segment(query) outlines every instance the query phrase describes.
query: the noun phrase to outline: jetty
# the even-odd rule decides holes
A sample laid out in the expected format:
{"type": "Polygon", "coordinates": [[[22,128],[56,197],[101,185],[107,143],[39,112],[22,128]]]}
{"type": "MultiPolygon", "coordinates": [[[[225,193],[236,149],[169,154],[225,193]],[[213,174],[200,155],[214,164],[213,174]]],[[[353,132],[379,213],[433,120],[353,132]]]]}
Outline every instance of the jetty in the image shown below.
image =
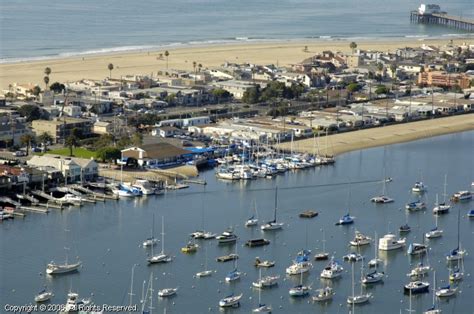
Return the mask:
{"type": "Polygon", "coordinates": [[[411,11],[410,18],[411,22],[417,24],[438,25],[467,31],[474,32],[474,20],[466,18],[456,16],[448,15],[447,12],[442,12],[439,6],[434,4],[422,4],[417,10],[411,11]]]}

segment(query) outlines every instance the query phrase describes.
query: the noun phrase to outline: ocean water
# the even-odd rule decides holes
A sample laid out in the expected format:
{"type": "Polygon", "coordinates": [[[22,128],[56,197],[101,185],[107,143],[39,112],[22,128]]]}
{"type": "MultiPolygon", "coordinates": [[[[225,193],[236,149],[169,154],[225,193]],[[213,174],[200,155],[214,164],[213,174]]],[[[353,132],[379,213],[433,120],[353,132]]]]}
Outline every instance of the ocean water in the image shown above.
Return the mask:
{"type": "MultiPolygon", "coordinates": [[[[187,190],[173,191],[161,196],[107,202],[59,211],[54,209],[49,215],[29,214],[26,218],[0,223],[0,313],[5,313],[4,304],[23,305],[32,302],[35,295],[44,284],[55,292],[52,304],[64,304],[68,290],[78,292],[82,298],[91,296],[97,304],[128,305],[132,268],[135,263],[132,304],[140,304],[143,283],[153,274],[153,313],[217,313],[219,300],[230,293],[243,293],[241,307],[225,313],[249,313],[258,303],[258,291],[250,287],[260,274],[253,264],[255,256],[276,261],[276,267],[262,271],[262,275],[277,274],[281,276],[277,287],[262,290],[262,302],[272,305],[275,313],[349,313],[345,298],[351,294],[351,265],[341,261],[345,270],[341,278],[331,283],[318,278],[326,262],[313,262],[314,268],[303,277],[303,282],[315,289],[329,283],[337,292],[332,302],[314,305],[309,298],[291,299],[287,291],[299,282],[299,276],[287,277],[285,271],[299,250],[306,248],[316,252],[322,248],[322,229],[326,236],[326,250],[339,260],[350,251],[348,244],[356,230],[373,237],[376,231],[379,237],[390,231],[397,234],[398,227],[407,221],[413,231],[407,235],[407,244],[422,241],[422,235],[434,226],[435,220],[431,211],[436,195],[442,193],[446,173],[448,194],[469,188],[474,178],[474,130],[406,143],[352,152],[339,156],[336,165],[286,173],[273,180],[262,179],[249,182],[227,182],[216,180],[212,170],[200,174],[208,183],[206,187],[194,185],[187,190]],[[201,248],[194,254],[184,254],[179,251],[187,242],[189,233],[199,229],[220,233],[232,224],[239,239],[236,246],[219,246],[215,240],[200,241],[201,248]],[[158,239],[161,231],[161,216],[165,219],[165,251],[175,257],[171,263],[147,266],[146,258],[150,251],[139,246],[152,230],[153,215],[156,221],[154,230],[158,239]],[[274,189],[278,184],[278,220],[285,223],[283,230],[263,234],[258,228],[246,228],[243,223],[252,213],[251,209],[256,201],[260,221],[271,220],[273,215],[274,189]],[[69,247],[69,261],[80,258],[84,266],[78,273],[56,277],[44,276],[46,264],[52,260],[60,262],[66,257],[64,247],[69,247]],[[429,189],[424,198],[429,208],[425,211],[407,213],[403,205],[417,197],[409,189],[421,176],[429,189]],[[224,276],[233,269],[232,263],[217,263],[214,258],[236,251],[240,256],[237,266],[243,274],[241,279],[231,284],[225,283],[224,276]],[[372,204],[369,199],[382,191],[381,179],[384,173],[394,179],[387,186],[388,195],[395,199],[394,203],[383,205],[372,204]],[[270,245],[258,248],[244,247],[245,240],[264,237],[272,241],[270,245]],[[179,287],[178,295],[169,299],[158,299],[156,289],[179,287]],[[334,226],[335,222],[349,209],[356,219],[351,226],[334,226]],[[217,270],[210,278],[195,278],[193,274],[203,270],[207,251],[208,269],[217,270]],[[308,209],[319,210],[319,217],[303,220],[297,214],[308,209]]],[[[439,227],[445,231],[443,237],[428,241],[430,249],[424,261],[436,271],[437,286],[447,285],[448,273],[445,255],[457,246],[457,216],[460,212],[460,237],[462,246],[470,253],[464,258],[465,274],[457,296],[439,303],[443,313],[473,313],[474,277],[474,220],[466,217],[468,210],[474,208],[474,201],[454,204],[450,213],[439,218],[439,227]]],[[[421,260],[407,255],[405,249],[380,255],[386,276],[383,283],[368,288],[375,297],[367,304],[356,308],[356,313],[405,313],[409,306],[409,298],[403,294],[403,285],[410,281],[405,275],[421,260]]],[[[412,297],[414,313],[421,313],[432,305],[432,293],[412,297]]],[[[374,247],[373,243],[359,251],[369,259],[373,258],[374,247]]],[[[355,279],[360,278],[360,262],[355,265],[355,279]]],[[[431,271],[425,280],[432,283],[434,275],[431,271]]]]}
{"type": "MultiPolygon", "coordinates": [[[[173,1],[155,0],[128,1],[124,0],[69,0],[5,0],[0,2],[0,63],[57,56],[149,49],[197,44],[209,44],[248,41],[315,39],[324,40],[400,37],[455,37],[467,33],[448,28],[410,24],[409,12],[419,7],[420,1],[404,0],[335,0],[331,1],[317,0],[180,0],[173,1]]],[[[450,14],[474,18],[474,7],[471,0],[437,1],[450,14]]]]}

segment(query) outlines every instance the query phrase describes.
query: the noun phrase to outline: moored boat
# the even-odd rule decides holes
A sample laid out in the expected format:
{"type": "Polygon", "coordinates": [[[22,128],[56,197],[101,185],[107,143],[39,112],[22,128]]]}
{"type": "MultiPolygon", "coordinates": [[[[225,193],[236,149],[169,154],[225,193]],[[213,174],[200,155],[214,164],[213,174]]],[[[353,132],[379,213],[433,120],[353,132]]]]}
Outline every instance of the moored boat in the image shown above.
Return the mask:
{"type": "Polygon", "coordinates": [[[222,307],[238,307],[240,304],[240,299],[242,298],[243,294],[241,294],[236,296],[232,294],[224,298],[219,301],[219,306],[222,307]]]}
{"type": "Polygon", "coordinates": [[[404,292],[407,294],[416,294],[425,293],[429,292],[429,288],[430,284],[428,282],[424,282],[420,281],[416,280],[418,281],[413,281],[409,283],[404,286],[404,292]]]}

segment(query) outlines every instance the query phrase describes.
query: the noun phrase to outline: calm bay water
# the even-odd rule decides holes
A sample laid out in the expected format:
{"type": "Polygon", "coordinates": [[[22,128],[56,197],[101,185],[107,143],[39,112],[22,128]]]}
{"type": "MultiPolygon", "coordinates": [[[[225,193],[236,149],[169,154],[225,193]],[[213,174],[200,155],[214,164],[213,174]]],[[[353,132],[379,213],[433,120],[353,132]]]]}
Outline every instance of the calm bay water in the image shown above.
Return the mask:
{"type": "MultiPolygon", "coordinates": [[[[9,0],[0,2],[0,61],[4,62],[61,55],[65,56],[78,54],[146,49],[196,43],[220,43],[242,41],[287,40],[309,38],[335,39],[342,38],[432,37],[454,36],[467,33],[447,28],[409,24],[409,12],[419,7],[420,1],[401,0],[393,1],[349,0],[262,0],[258,1],[246,0],[233,1],[225,0],[181,0],[175,1],[153,0],[134,1],[118,0],[92,0],[72,1],[50,0],[9,0]]],[[[453,0],[449,1],[437,1],[447,13],[474,18],[474,10],[471,0],[453,0]]]]}
{"type": "MultiPolygon", "coordinates": [[[[288,289],[299,282],[298,276],[291,278],[284,276],[286,268],[299,250],[321,248],[322,228],[326,231],[327,249],[338,259],[349,252],[348,244],[356,229],[373,237],[375,230],[380,237],[389,230],[395,232],[408,216],[408,222],[413,228],[406,243],[421,241],[422,234],[434,226],[434,218],[431,212],[436,193],[442,194],[444,175],[448,174],[448,193],[469,188],[474,178],[474,131],[349,153],[338,157],[335,166],[287,173],[274,179],[237,183],[217,181],[212,170],[202,173],[201,177],[209,182],[206,187],[196,186],[162,196],[102,203],[41,215],[30,214],[26,218],[0,223],[0,313],[5,303],[18,305],[29,303],[42,285],[46,284],[56,293],[52,303],[64,303],[68,290],[78,291],[83,298],[92,294],[97,304],[127,305],[130,286],[131,268],[136,263],[134,283],[135,303],[139,302],[143,282],[154,272],[154,289],[179,286],[178,296],[167,300],[154,299],[155,313],[163,313],[165,306],[168,313],[195,313],[218,312],[217,300],[232,292],[245,294],[240,308],[231,311],[237,313],[247,313],[257,305],[258,292],[250,287],[258,277],[258,271],[253,265],[255,256],[276,261],[277,265],[262,274],[281,274],[278,287],[262,291],[262,301],[273,306],[275,313],[307,313],[315,311],[327,313],[347,313],[346,298],[351,293],[350,264],[343,263],[345,270],[342,278],[333,282],[336,293],[334,300],[326,305],[313,304],[306,298],[296,300],[289,297],[288,289]],[[219,233],[232,224],[240,239],[237,244],[238,268],[246,274],[236,283],[226,284],[223,277],[233,268],[232,263],[216,263],[215,257],[234,252],[234,246],[219,246],[216,241],[200,242],[201,247],[195,255],[182,254],[179,249],[186,244],[188,234],[200,228],[219,233]],[[263,235],[273,242],[264,248],[249,248],[242,246],[246,240],[263,236],[260,231],[242,226],[256,200],[261,221],[271,219],[273,214],[274,188],[279,185],[279,220],[286,223],[283,230],[263,235]],[[158,238],[161,231],[161,216],[165,217],[165,250],[176,257],[170,264],[146,266],[147,250],[139,246],[151,231],[154,214],[156,218],[155,232],[158,238]],[[62,261],[65,256],[64,246],[70,247],[70,259],[80,255],[84,267],[78,273],[54,278],[44,278],[45,265],[51,260],[62,261]],[[413,183],[420,179],[420,172],[429,189],[426,198],[430,208],[426,211],[408,214],[401,208],[415,196],[409,191],[413,183]],[[395,203],[379,206],[369,202],[369,198],[381,193],[381,183],[356,183],[381,179],[384,172],[394,180],[387,185],[389,195],[395,198],[395,203]],[[218,271],[210,277],[198,279],[192,276],[202,270],[205,257],[203,245],[207,248],[209,268],[218,271]],[[357,217],[355,224],[349,227],[335,226],[336,222],[350,207],[353,215],[357,217]],[[314,219],[304,220],[296,216],[305,209],[317,209],[321,214],[314,219]]],[[[436,270],[439,285],[446,283],[448,276],[445,255],[457,245],[457,210],[461,211],[461,243],[470,253],[465,259],[466,274],[473,274],[474,238],[474,220],[466,218],[466,212],[474,206],[473,201],[454,205],[450,214],[440,217],[439,224],[444,231],[444,237],[430,242],[428,261],[436,270]]],[[[389,254],[381,254],[387,276],[384,283],[368,289],[376,296],[368,304],[357,308],[357,313],[395,313],[408,308],[408,298],[403,295],[403,285],[409,281],[405,274],[419,261],[398,250],[389,254]]],[[[444,313],[473,313],[474,277],[468,275],[460,285],[461,293],[448,301],[440,302],[444,313]]],[[[314,269],[302,280],[316,288],[323,284],[318,277],[326,262],[314,262],[314,269]]],[[[419,313],[431,305],[432,295],[425,295],[413,297],[413,308],[419,313]]],[[[361,251],[368,259],[373,258],[374,246],[370,245],[361,251]]],[[[356,279],[361,274],[356,263],[356,279]]],[[[432,272],[427,280],[432,281],[432,272]]]]}

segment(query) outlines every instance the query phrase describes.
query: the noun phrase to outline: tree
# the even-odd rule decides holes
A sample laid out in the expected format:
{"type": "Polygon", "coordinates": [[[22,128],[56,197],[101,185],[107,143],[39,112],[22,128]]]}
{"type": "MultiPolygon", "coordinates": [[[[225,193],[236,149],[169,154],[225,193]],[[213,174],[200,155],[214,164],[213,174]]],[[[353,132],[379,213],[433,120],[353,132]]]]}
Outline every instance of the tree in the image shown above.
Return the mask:
{"type": "Polygon", "coordinates": [[[43,80],[45,84],[45,91],[48,87],[49,81],[49,76],[44,76],[43,80]]]}
{"type": "Polygon", "coordinates": [[[30,122],[34,120],[37,120],[41,118],[41,111],[39,107],[35,105],[31,105],[27,104],[22,106],[17,110],[20,114],[22,116],[26,118],[28,122],[30,122]]]}
{"type": "Polygon", "coordinates": [[[50,85],[50,90],[54,92],[55,93],[62,93],[65,89],[65,85],[58,82],[55,82],[50,85]]]}
{"type": "Polygon", "coordinates": [[[347,86],[347,90],[351,93],[353,93],[358,91],[362,88],[361,87],[358,83],[353,82],[355,83],[351,83],[347,86]]]}
{"type": "Polygon", "coordinates": [[[166,58],[166,68],[168,71],[168,58],[170,54],[169,51],[166,50],[164,54],[166,58]]]}
{"type": "Polygon", "coordinates": [[[217,98],[219,104],[222,99],[227,99],[231,97],[231,95],[227,90],[220,88],[216,88],[218,89],[213,89],[211,92],[212,95],[217,98]]]}
{"type": "Polygon", "coordinates": [[[47,132],[43,132],[38,136],[38,140],[43,144],[45,152],[46,150],[47,152],[47,145],[53,141],[53,137],[47,132]]]}
{"type": "Polygon", "coordinates": [[[242,100],[245,103],[249,104],[253,104],[258,102],[260,97],[260,90],[258,86],[254,86],[246,90],[243,95],[242,100]]]}
{"type": "Polygon", "coordinates": [[[68,136],[65,141],[65,146],[68,147],[70,152],[69,155],[70,156],[72,157],[73,155],[73,148],[77,147],[78,145],[78,138],[73,134],[72,134],[68,136]]]}
{"type": "Polygon", "coordinates": [[[397,65],[395,63],[391,63],[390,66],[390,70],[392,74],[392,78],[394,79],[395,78],[395,74],[397,67],[397,65]]]}
{"type": "Polygon", "coordinates": [[[32,90],[31,91],[33,95],[38,96],[39,96],[39,95],[41,92],[41,88],[38,86],[34,86],[32,90]]]}
{"type": "Polygon", "coordinates": [[[165,100],[168,104],[169,105],[174,104],[174,103],[176,99],[176,94],[172,93],[168,94],[165,98],[165,100]]]}
{"type": "Polygon", "coordinates": [[[132,144],[135,146],[141,146],[143,142],[143,135],[141,133],[137,132],[135,132],[132,137],[132,144]]]}
{"type": "Polygon", "coordinates": [[[200,62],[198,65],[198,72],[201,72],[203,66],[200,62]]]}
{"type": "Polygon", "coordinates": [[[110,73],[109,78],[112,78],[112,70],[114,69],[114,65],[111,63],[108,64],[109,75],[110,73]]]}
{"type": "Polygon", "coordinates": [[[47,76],[49,76],[50,75],[52,71],[50,67],[46,67],[44,70],[44,74],[47,76]]]}
{"type": "Polygon", "coordinates": [[[385,85],[381,85],[377,86],[377,87],[375,91],[375,94],[379,95],[384,94],[388,94],[389,90],[388,89],[385,85]]]}
{"type": "Polygon", "coordinates": [[[121,150],[117,148],[109,146],[105,147],[103,147],[96,151],[96,157],[104,162],[114,160],[114,161],[120,158],[121,156],[121,150]]]}
{"type": "Polygon", "coordinates": [[[35,142],[35,139],[33,135],[31,134],[25,134],[20,137],[20,144],[21,142],[22,146],[26,146],[26,154],[29,155],[29,150],[31,146],[31,144],[35,142]]]}
{"type": "Polygon", "coordinates": [[[377,70],[380,72],[382,72],[384,68],[384,65],[381,63],[377,63],[377,70]]]}
{"type": "Polygon", "coordinates": [[[352,49],[352,54],[354,54],[354,52],[357,47],[357,46],[356,42],[351,42],[350,45],[351,51],[352,49]]]}

